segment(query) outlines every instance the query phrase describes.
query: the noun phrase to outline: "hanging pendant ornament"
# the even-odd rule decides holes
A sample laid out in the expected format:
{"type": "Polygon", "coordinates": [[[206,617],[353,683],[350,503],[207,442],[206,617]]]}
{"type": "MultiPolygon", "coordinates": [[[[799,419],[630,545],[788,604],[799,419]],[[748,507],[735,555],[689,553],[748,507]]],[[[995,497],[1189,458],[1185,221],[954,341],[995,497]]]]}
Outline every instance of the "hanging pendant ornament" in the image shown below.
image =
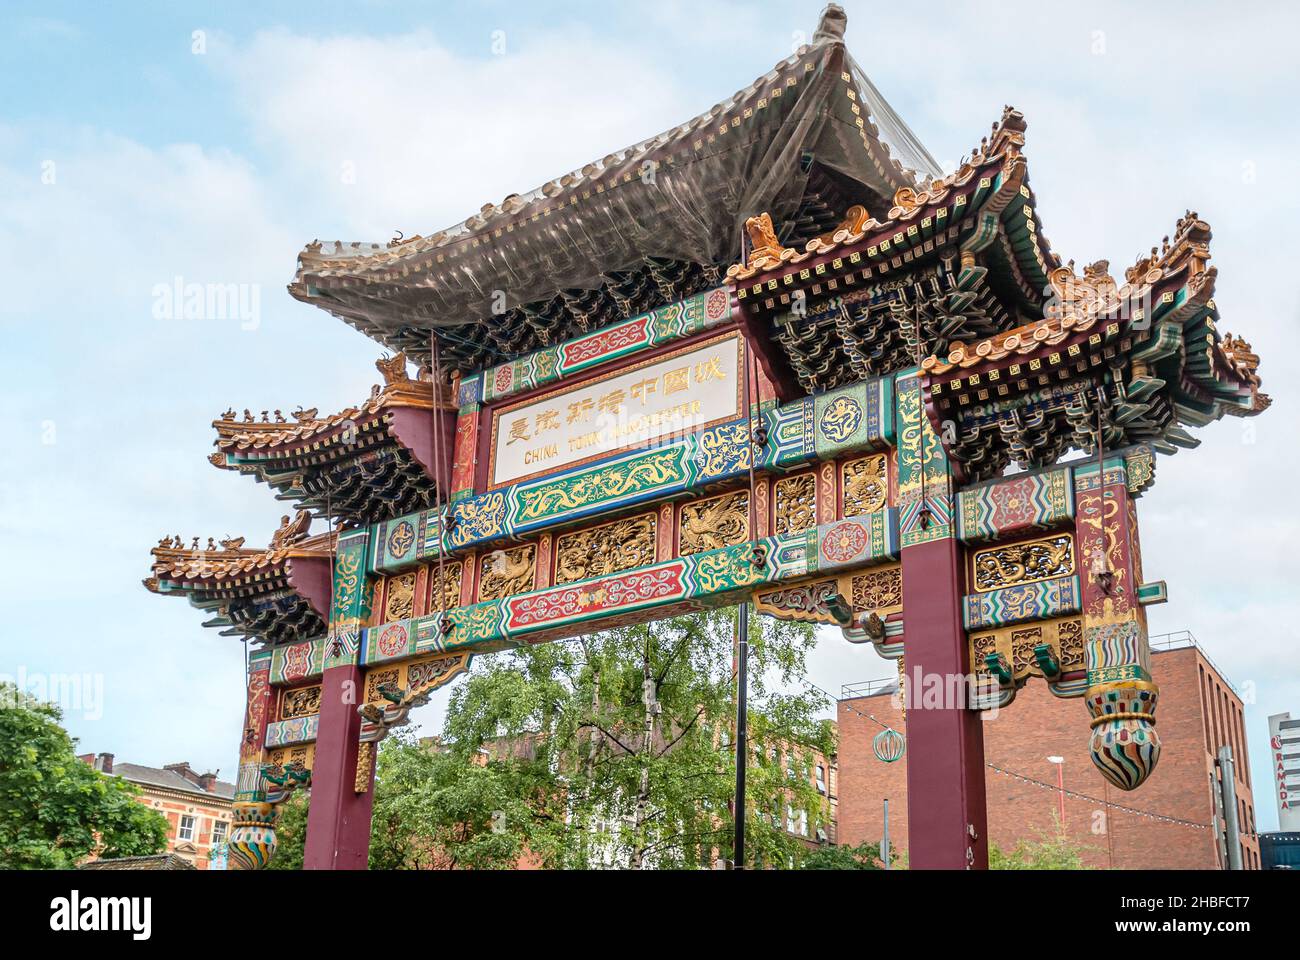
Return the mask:
{"type": "Polygon", "coordinates": [[[901,759],[905,752],[906,745],[905,736],[892,728],[887,728],[876,735],[873,739],[873,750],[877,759],[886,763],[891,763],[901,759]]]}

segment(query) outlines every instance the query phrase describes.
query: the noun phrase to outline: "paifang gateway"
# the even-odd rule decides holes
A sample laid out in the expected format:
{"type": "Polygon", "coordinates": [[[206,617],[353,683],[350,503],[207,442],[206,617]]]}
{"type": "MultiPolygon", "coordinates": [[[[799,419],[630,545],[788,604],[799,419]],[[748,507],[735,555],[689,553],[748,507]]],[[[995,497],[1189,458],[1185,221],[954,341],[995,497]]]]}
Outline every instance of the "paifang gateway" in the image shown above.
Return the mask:
{"type": "Polygon", "coordinates": [[[1220,332],[1208,225],[1192,212],[1116,280],[1104,260],[1077,271],[1052,251],[1039,223],[1025,155],[1026,119],[1009,107],[957,168],[945,176],[855,63],[844,46],[845,15],[830,5],[810,44],[701,117],[480,212],[447,231],[373,244],[314,241],[301,251],[290,294],[351,324],[391,352],[377,364],[384,382],[356,406],[334,414],[227,411],[216,420],[215,466],[251,476],[297,508],[263,546],[164,537],[153,550],[148,590],[189,599],[223,634],[251,640],[231,864],[263,867],[275,850],[276,805],[296,787],[312,787],[305,865],[316,869],[366,866],[376,743],[479,655],[749,599],[770,616],[833,625],[919,676],[978,678],[967,703],[908,706],[908,806],[912,867],[986,866],[982,709],[1008,706],[1031,676],[1060,697],[1083,699],[1078,722],[1097,766],[1113,785],[1131,791],[1155,771],[1160,751],[1144,606],[1166,599],[1165,583],[1143,579],[1136,502],[1154,480],[1157,457],[1198,445],[1190,429],[1268,408],[1249,343],[1220,332]]]}

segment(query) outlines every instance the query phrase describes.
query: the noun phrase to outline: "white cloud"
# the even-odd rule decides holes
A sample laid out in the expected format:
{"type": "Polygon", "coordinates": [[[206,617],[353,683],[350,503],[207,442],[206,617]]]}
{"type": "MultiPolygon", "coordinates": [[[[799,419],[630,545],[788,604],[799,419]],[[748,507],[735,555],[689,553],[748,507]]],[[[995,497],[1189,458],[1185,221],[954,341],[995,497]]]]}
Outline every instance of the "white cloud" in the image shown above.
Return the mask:
{"type": "Polygon", "coordinates": [[[216,51],[210,61],[230,77],[261,141],[274,153],[284,173],[302,179],[329,211],[359,235],[321,239],[385,240],[397,229],[426,234],[451,225],[514,192],[519,193],[684,120],[682,77],[628,45],[614,44],[582,27],[529,36],[526,47],[507,30],[504,55],[493,55],[486,35],[482,50],[471,55],[452,53],[429,32],[384,38],[358,36],[308,37],[281,30],[259,33],[249,44],[216,51]]]}

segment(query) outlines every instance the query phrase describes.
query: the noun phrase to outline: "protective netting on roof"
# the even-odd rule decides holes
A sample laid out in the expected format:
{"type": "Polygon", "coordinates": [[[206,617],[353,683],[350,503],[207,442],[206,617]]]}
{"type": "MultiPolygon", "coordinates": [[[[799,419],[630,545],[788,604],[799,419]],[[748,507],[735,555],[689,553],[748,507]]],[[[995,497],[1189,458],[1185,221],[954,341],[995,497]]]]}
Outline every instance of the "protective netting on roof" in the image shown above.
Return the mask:
{"type": "Polygon", "coordinates": [[[304,252],[295,296],[324,306],[393,349],[418,348],[431,329],[492,322],[506,309],[528,308],[583,291],[601,291],[616,301],[628,276],[660,263],[720,267],[739,260],[745,219],[768,212],[785,242],[800,242],[836,226],[850,204],[861,203],[883,220],[896,190],[941,174],[932,157],[848,54],[843,43],[845,16],[834,4],[826,9],[812,43],[736,94],[688,122],[499,204],[487,204],[478,215],[431,237],[416,237],[397,246],[326,244],[304,252]]]}

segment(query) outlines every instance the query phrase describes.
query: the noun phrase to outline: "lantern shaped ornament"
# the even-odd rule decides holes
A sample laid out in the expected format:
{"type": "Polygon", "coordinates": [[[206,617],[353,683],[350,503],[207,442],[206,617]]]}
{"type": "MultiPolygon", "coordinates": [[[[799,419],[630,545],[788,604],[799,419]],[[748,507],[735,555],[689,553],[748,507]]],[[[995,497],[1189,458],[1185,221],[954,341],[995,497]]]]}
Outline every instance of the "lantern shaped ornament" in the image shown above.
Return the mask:
{"type": "Polygon", "coordinates": [[[228,862],[231,869],[240,870],[256,870],[264,868],[274,855],[277,846],[276,833],[277,810],[273,804],[265,802],[236,802],[233,806],[233,825],[228,841],[228,862]]]}
{"type": "Polygon", "coordinates": [[[876,735],[873,739],[873,750],[877,759],[886,763],[897,762],[904,754],[906,746],[905,736],[892,728],[887,728],[876,735]]]}
{"type": "Polygon", "coordinates": [[[1123,790],[1134,790],[1145,781],[1157,764],[1161,749],[1161,741],[1155,729],[1155,714],[1159,693],[1157,685],[1150,681],[1128,680],[1099,685],[1088,690],[1087,705],[1091,716],[1090,754],[1095,765],[1110,783],[1123,790]]]}

